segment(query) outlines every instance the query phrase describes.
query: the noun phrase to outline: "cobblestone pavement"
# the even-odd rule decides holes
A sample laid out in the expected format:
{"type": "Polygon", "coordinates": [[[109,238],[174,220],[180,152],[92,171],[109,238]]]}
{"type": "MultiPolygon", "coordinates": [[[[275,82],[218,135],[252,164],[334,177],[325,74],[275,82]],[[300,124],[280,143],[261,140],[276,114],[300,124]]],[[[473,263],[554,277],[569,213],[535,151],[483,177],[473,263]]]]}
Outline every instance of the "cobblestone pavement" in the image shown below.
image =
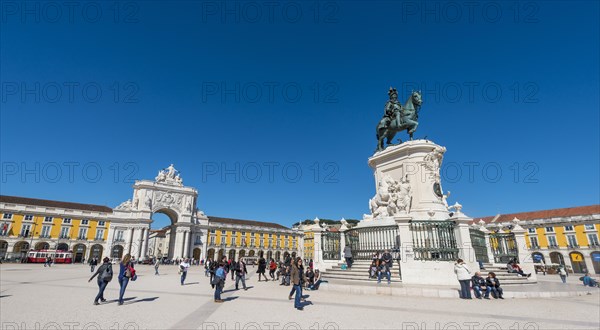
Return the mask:
{"type": "MultiPolygon", "coordinates": [[[[223,296],[226,300],[223,304],[213,303],[213,292],[201,267],[195,266],[191,269],[185,285],[181,287],[175,266],[160,266],[160,276],[154,276],[153,266],[137,265],[139,279],[130,283],[125,296],[127,300],[123,306],[117,306],[118,282],[115,276],[105,292],[107,302],[98,306],[91,304],[97,292],[96,281],[86,282],[91,275],[89,267],[81,265],[56,265],[49,269],[37,264],[1,264],[0,269],[0,309],[1,329],[183,329],[409,329],[413,330],[446,329],[594,329],[600,328],[600,290],[591,287],[590,295],[563,298],[487,300],[467,300],[440,298],[349,295],[325,291],[305,291],[306,305],[303,311],[296,311],[288,297],[290,287],[279,286],[277,282],[256,282],[255,268],[250,268],[249,291],[234,291],[234,284],[229,276],[223,296]]],[[[553,277],[539,283],[555,282],[553,277]]],[[[577,284],[573,276],[572,286],[577,284]]]]}

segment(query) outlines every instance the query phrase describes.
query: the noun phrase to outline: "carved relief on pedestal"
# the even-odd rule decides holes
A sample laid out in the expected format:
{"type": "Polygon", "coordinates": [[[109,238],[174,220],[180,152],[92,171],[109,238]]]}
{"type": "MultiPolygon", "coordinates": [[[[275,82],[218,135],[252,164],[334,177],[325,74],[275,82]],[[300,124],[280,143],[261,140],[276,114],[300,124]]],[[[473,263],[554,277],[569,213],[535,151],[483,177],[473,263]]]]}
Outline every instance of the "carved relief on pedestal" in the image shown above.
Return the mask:
{"type": "Polygon", "coordinates": [[[424,157],[424,167],[430,171],[428,178],[433,181],[432,189],[437,198],[445,202],[443,192],[441,187],[440,170],[443,159],[443,156],[446,151],[446,148],[441,146],[435,146],[433,150],[424,157]]]}
{"type": "Polygon", "coordinates": [[[424,164],[425,168],[431,171],[430,178],[434,179],[434,182],[440,182],[440,170],[443,158],[444,153],[446,152],[446,148],[441,146],[435,146],[431,152],[427,154],[424,158],[425,163],[424,164]]]}
{"type": "Polygon", "coordinates": [[[411,186],[407,175],[406,174],[400,182],[392,178],[388,175],[384,175],[380,181],[377,194],[369,201],[372,218],[375,219],[383,217],[393,216],[399,214],[406,214],[410,212],[412,197],[411,186]]]}

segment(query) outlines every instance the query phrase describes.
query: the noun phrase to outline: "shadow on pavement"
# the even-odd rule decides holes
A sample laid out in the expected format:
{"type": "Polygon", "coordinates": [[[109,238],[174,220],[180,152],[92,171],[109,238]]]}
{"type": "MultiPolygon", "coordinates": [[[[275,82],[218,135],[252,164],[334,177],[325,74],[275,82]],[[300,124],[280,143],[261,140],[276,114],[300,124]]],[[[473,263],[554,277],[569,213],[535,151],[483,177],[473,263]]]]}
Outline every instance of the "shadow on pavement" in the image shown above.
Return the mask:
{"type": "Polygon", "coordinates": [[[160,297],[149,297],[151,298],[146,298],[133,301],[129,304],[132,304],[142,302],[150,302],[154,301],[160,297]]]}

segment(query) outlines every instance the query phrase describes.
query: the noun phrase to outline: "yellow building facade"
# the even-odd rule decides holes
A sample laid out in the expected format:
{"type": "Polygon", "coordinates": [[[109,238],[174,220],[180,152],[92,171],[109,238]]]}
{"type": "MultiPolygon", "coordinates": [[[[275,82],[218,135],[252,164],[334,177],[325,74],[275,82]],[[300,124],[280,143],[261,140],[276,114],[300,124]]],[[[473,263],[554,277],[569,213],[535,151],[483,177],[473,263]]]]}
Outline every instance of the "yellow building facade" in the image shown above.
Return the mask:
{"type": "Polygon", "coordinates": [[[526,247],[516,247],[527,249],[534,263],[540,266],[553,266],[564,265],[574,273],[583,273],[587,272],[600,274],[600,205],[587,206],[499,215],[481,219],[490,226],[495,224],[499,226],[510,222],[514,219],[518,219],[521,226],[526,230],[525,237],[526,247]]]}
{"type": "Polygon", "coordinates": [[[209,227],[207,241],[207,258],[213,260],[220,260],[224,255],[228,259],[238,260],[240,258],[254,259],[262,257],[268,260],[273,259],[278,262],[282,260],[287,253],[293,257],[302,255],[299,247],[299,243],[301,239],[302,233],[295,229],[291,229],[275,223],[236,219],[215,217],[209,216],[209,227]]]}
{"type": "Polygon", "coordinates": [[[92,257],[101,258],[104,253],[110,227],[110,222],[108,215],[112,213],[112,209],[105,206],[62,202],[7,196],[0,196],[0,258],[7,260],[15,260],[24,258],[28,250],[59,250],[72,251],[74,262],[81,262],[92,257]]]}

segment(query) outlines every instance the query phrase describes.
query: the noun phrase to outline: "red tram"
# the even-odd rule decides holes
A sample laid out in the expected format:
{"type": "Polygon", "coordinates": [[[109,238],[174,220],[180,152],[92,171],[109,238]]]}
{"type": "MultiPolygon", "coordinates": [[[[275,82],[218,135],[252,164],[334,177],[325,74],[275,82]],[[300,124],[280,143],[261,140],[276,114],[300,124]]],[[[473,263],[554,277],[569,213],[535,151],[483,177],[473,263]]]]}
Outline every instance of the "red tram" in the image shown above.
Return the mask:
{"type": "Polygon", "coordinates": [[[34,250],[28,252],[27,257],[27,263],[42,263],[46,262],[47,257],[50,256],[53,263],[72,263],[73,258],[73,254],[71,251],[57,250],[34,250]]]}

